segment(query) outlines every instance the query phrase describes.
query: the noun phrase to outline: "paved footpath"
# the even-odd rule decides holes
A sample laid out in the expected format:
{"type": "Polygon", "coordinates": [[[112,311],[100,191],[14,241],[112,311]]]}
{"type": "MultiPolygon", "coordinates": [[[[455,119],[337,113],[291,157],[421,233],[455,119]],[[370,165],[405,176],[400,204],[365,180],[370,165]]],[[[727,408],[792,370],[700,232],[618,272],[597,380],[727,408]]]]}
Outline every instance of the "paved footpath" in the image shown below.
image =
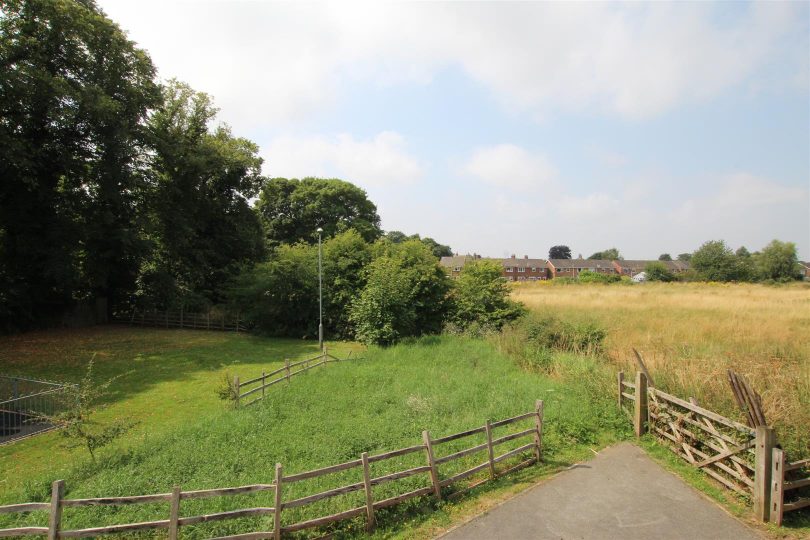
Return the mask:
{"type": "Polygon", "coordinates": [[[441,536],[441,540],[572,540],[577,539],[632,540],[636,539],[689,540],[763,540],[758,532],[746,526],[650,459],[640,448],[627,442],[604,450],[593,460],[580,464],[521,494],[483,515],[441,536]]]}

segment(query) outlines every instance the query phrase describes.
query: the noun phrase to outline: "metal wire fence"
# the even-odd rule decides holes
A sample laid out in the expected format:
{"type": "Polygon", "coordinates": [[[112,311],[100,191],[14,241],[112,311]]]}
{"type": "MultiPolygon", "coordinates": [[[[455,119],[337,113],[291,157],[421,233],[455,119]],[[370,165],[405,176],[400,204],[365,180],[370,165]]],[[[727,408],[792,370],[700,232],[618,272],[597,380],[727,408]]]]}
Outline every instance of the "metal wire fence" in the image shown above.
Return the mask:
{"type": "Polygon", "coordinates": [[[69,385],[47,381],[12,376],[0,375],[0,445],[25,437],[51,429],[53,426],[44,418],[58,413],[65,405],[62,397],[69,385]]]}

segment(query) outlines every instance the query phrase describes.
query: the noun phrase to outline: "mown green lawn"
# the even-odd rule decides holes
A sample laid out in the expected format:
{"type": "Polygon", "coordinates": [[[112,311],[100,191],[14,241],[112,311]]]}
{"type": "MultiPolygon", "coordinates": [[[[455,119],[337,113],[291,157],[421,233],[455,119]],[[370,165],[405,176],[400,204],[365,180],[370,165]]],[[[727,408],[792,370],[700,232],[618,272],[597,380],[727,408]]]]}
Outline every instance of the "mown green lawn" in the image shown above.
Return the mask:
{"type": "MultiPolygon", "coordinates": [[[[271,389],[264,403],[234,411],[216,398],[216,389],[226,371],[246,377],[280,365],[279,357],[302,358],[316,350],[313,343],[204,332],[103,328],[76,333],[82,338],[70,339],[73,333],[32,335],[0,341],[0,370],[53,378],[79,378],[84,360],[96,351],[100,378],[120,373],[105,417],[125,415],[140,421],[137,430],[103,453],[95,465],[82,452],[61,450],[57,434],[49,434],[0,448],[1,504],[47,499],[51,480],[65,478],[69,498],[168,492],[174,484],[187,490],[272,482],[275,463],[281,463],[288,474],[355,459],[365,450],[372,454],[420,443],[423,428],[438,437],[532,410],[536,398],[545,400],[544,464],[474,490],[486,499],[581,459],[628,432],[629,424],[614,408],[612,398],[597,399],[585,384],[568,384],[523,371],[486,341],[455,337],[433,337],[362,353],[360,359],[319,367],[271,389]]],[[[378,537],[417,536],[426,528],[446,526],[476,500],[467,495],[461,502],[436,504],[430,496],[379,513],[378,537]]],[[[68,510],[63,518],[65,527],[78,527],[167,518],[166,504],[68,510]]],[[[269,493],[183,502],[183,516],[256,506],[272,506],[269,493]]],[[[269,517],[225,521],[184,528],[184,538],[198,538],[273,528],[269,517]]],[[[363,495],[355,493],[284,512],[284,524],[359,506],[363,495]]],[[[357,469],[292,485],[284,500],[357,481],[357,469]]],[[[427,485],[426,475],[419,475],[374,488],[378,499],[427,485]]],[[[371,472],[374,476],[423,464],[424,456],[419,453],[378,464],[371,472]]],[[[0,526],[44,523],[45,515],[33,513],[25,516],[0,516],[0,526]]],[[[485,459],[479,454],[442,467],[441,474],[447,477],[485,459]]],[[[340,537],[361,534],[364,521],[356,520],[334,530],[340,537]]],[[[593,364],[571,357],[564,359],[586,379],[593,364]]],[[[441,455],[482,441],[468,438],[440,449],[441,455]]],[[[332,349],[341,358],[357,346],[336,344],[332,349]]]]}

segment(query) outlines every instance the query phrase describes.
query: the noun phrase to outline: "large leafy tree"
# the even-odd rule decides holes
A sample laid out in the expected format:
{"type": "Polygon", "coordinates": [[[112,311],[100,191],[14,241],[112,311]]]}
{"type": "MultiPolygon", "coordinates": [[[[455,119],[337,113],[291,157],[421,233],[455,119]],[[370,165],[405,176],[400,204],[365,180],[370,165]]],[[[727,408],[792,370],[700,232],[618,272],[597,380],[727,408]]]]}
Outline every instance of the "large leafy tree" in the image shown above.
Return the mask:
{"type": "Polygon", "coordinates": [[[306,178],[300,179],[273,178],[264,184],[256,207],[261,218],[268,244],[272,247],[285,243],[292,244],[298,242],[316,243],[318,236],[316,230],[322,227],[324,237],[331,237],[340,232],[350,229],[356,230],[365,241],[372,242],[381,235],[380,220],[376,206],[368,199],[365,191],[349,182],[337,179],[306,178]]]}
{"type": "Polygon", "coordinates": [[[784,281],[796,279],[799,275],[797,253],[795,244],[791,242],[782,242],[778,240],[773,240],[760,252],[753,255],[755,271],[757,278],[784,281]]]}
{"type": "Polygon", "coordinates": [[[588,257],[588,259],[593,260],[621,260],[622,258],[618,249],[614,247],[603,251],[597,252],[588,257]]]}
{"type": "Polygon", "coordinates": [[[691,262],[692,266],[703,279],[714,281],[737,281],[746,277],[746,270],[732,250],[722,241],[707,241],[692,255],[691,262]]]}
{"type": "Polygon", "coordinates": [[[260,259],[264,253],[260,222],[248,201],[256,196],[264,180],[261,174],[262,159],[258,155],[258,147],[251,141],[233,136],[226,125],[211,126],[217,113],[209,96],[195,91],[183,83],[172,81],[163,88],[163,102],[148,119],[149,140],[154,150],[150,165],[153,185],[149,201],[150,215],[150,238],[154,250],[140,273],[141,292],[148,302],[163,307],[182,305],[194,307],[223,300],[224,285],[243,265],[260,259]]]}
{"type": "Polygon", "coordinates": [[[522,306],[509,298],[510,290],[505,280],[502,276],[502,265],[496,262],[487,260],[478,260],[464,266],[458,278],[455,282],[451,297],[453,302],[451,320],[461,328],[465,329],[473,325],[480,325],[486,328],[499,329],[506,323],[514,320],[521,316],[525,311],[522,306]]]}
{"type": "Polygon", "coordinates": [[[114,23],[105,17],[92,0],[74,1],[46,0],[7,0],[0,4],[0,173],[0,267],[3,272],[1,325],[8,327],[12,318],[19,327],[56,317],[74,301],[92,295],[114,297],[117,291],[132,285],[142,247],[138,240],[138,201],[144,190],[139,162],[141,125],[148,109],[159,97],[153,81],[154,69],[147,55],[132,44],[114,23]]]}
{"type": "Polygon", "coordinates": [[[428,237],[421,238],[419,234],[416,234],[409,236],[400,231],[387,231],[384,237],[389,241],[396,244],[404,242],[408,240],[419,240],[428,247],[437,258],[440,258],[444,256],[451,256],[453,253],[449,246],[440,244],[432,238],[428,237]]]}
{"type": "Polygon", "coordinates": [[[557,245],[550,248],[548,257],[551,259],[571,259],[572,257],[571,251],[569,247],[565,245],[557,245]]]}

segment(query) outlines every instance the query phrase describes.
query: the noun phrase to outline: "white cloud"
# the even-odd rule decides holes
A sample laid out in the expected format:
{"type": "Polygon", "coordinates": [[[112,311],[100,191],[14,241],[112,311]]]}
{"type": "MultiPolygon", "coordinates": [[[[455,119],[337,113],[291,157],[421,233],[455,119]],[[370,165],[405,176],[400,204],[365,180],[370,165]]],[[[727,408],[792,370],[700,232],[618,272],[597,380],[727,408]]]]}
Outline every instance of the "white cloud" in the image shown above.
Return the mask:
{"type": "Polygon", "coordinates": [[[806,55],[792,55],[789,51],[808,50],[801,5],[784,2],[737,5],[732,16],[722,12],[722,4],[698,3],[512,3],[454,4],[205,2],[101,0],[100,5],[151,53],[164,77],[176,76],[215,96],[225,119],[239,127],[294,121],[333,103],[347,92],[347,85],[360,79],[386,85],[405,81],[427,84],[438,70],[457,66],[490,90],[508,108],[540,116],[561,107],[574,110],[591,109],[631,118],[651,117],[685,103],[710,99],[772,64],[775,59],[791,65],[777,73],[785,86],[809,79],[806,55]]]}
{"type": "Polygon", "coordinates": [[[416,159],[407,153],[405,139],[396,132],[382,132],[367,140],[357,140],[349,134],[342,134],[332,138],[320,136],[308,137],[279,136],[263,146],[262,153],[266,158],[264,169],[265,173],[274,177],[302,178],[308,176],[330,177],[335,176],[365,186],[386,186],[413,183],[422,177],[422,168],[416,159]]]}
{"type": "Polygon", "coordinates": [[[610,195],[603,193],[593,193],[583,197],[564,196],[558,204],[558,211],[561,216],[566,219],[567,224],[573,221],[581,222],[584,219],[599,221],[604,218],[609,218],[616,215],[614,214],[621,210],[621,202],[616,198],[610,195]]]}
{"type": "Polygon", "coordinates": [[[491,185],[520,190],[533,190],[550,186],[557,176],[556,170],[547,158],[541,154],[532,154],[523,148],[512,144],[502,144],[479,149],[475,151],[463,168],[463,172],[491,185]]]}

